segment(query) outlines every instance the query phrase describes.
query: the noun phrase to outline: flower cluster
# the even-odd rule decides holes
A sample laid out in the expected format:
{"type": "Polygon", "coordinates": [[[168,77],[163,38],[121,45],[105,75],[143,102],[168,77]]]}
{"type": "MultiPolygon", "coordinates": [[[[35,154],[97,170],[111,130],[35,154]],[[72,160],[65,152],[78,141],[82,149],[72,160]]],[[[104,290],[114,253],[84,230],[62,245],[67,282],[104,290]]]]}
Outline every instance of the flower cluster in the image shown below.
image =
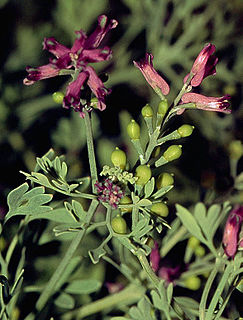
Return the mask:
{"type": "Polygon", "coordinates": [[[103,169],[100,174],[102,176],[107,176],[108,174],[109,179],[113,180],[111,181],[117,180],[124,184],[130,183],[133,184],[138,180],[138,177],[134,177],[133,174],[127,171],[125,171],[118,167],[111,167],[111,168],[107,165],[106,164],[103,168],[103,169]]]}
{"type": "MultiPolygon", "coordinates": [[[[215,51],[215,46],[212,44],[207,44],[201,51],[195,61],[189,74],[188,73],[184,79],[185,89],[186,92],[182,95],[180,103],[181,104],[180,108],[176,114],[180,114],[184,112],[183,104],[194,103],[196,108],[210,111],[214,111],[226,113],[230,113],[231,111],[229,108],[230,104],[229,103],[230,96],[226,95],[222,97],[208,97],[200,94],[194,93],[190,93],[187,91],[200,85],[207,76],[216,74],[216,65],[219,59],[213,55],[215,51]]],[[[147,53],[145,59],[138,62],[134,62],[135,66],[139,68],[146,80],[149,84],[161,98],[162,100],[165,99],[164,96],[169,94],[170,88],[166,81],[161,77],[153,67],[152,61],[153,59],[153,55],[147,53]]]]}
{"type": "Polygon", "coordinates": [[[243,247],[243,239],[239,239],[240,228],[243,221],[243,206],[236,206],[230,213],[226,222],[225,229],[224,228],[223,240],[224,250],[227,256],[233,258],[237,252],[238,246],[243,247]]]}
{"type": "Polygon", "coordinates": [[[98,195],[98,200],[102,202],[104,202],[110,204],[112,208],[116,209],[122,197],[124,197],[124,192],[121,188],[121,187],[116,184],[111,180],[107,178],[107,179],[104,180],[104,182],[98,182],[98,180],[95,184],[95,187],[97,191],[98,195]]]}
{"type": "Polygon", "coordinates": [[[102,111],[106,108],[105,101],[105,96],[111,91],[104,87],[103,83],[96,73],[93,67],[92,67],[87,64],[97,62],[108,60],[111,58],[111,51],[109,47],[99,48],[98,47],[109,30],[115,28],[119,22],[113,19],[108,24],[108,19],[105,15],[101,15],[98,19],[98,26],[89,37],[81,30],[76,32],[76,39],[71,49],[57,42],[53,37],[44,39],[43,48],[47,50],[56,57],[49,59],[49,64],[35,68],[27,67],[26,70],[28,74],[24,81],[24,85],[31,85],[37,81],[67,73],[71,73],[73,77],[73,81],[69,83],[63,102],[63,107],[68,108],[73,107],[75,111],[80,112],[80,116],[84,118],[83,106],[80,101],[81,93],[82,88],[86,83],[98,100],[97,108],[102,111]]]}

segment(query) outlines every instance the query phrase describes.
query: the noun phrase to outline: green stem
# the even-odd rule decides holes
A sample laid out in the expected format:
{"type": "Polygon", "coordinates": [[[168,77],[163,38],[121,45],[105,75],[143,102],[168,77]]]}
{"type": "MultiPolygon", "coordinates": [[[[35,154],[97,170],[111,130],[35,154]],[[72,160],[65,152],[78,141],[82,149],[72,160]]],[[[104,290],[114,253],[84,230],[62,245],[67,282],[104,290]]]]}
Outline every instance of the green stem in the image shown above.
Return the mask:
{"type": "Polygon", "coordinates": [[[145,159],[144,163],[147,163],[148,162],[151,155],[154,149],[157,145],[157,140],[159,136],[160,132],[160,128],[158,127],[157,127],[151,136],[150,139],[148,146],[145,153],[145,159]]]}
{"type": "Polygon", "coordinates": [[[73,255],[80,243],[83,239],[86,233],[86,231],[89,225],[95,211],[99,203],[97,200],[92,200],[91,204],[87,213],[87,221],[86,228],[79,231],[75,238],[72,241],[63,259],[52,276],[47,285],[41,294],[36,304],[36,310],[41,311],[44,307],[51,296],[55,290],[56,285],[57,286],[58,282],[70,261],[73,255]]]}
{"type": "Polygon", "coordinates": [[[133,231],[136,227],[138,222],[139,216],[139,209],[137,207],[133,207],[132,214],[132,229],[133,231]]]}
{"type": "Polygon", "coordinates": [[[70,319],[70,317],[72,317],[76,316],[76,319],[82,319],[88,316],[99,312],[106,309],[111,309],[118,305],[122,304],[123,305],[130,305],[135,303],[141,299],[144,295],[145,294],[145,290],[143,287],[134,285],[133,284],[131,285],[119,292],[108,296],[99,300],[95,301],[76,310],[74,310],[63,315],[61,319],[64,320],[70,319]]]}
{"type": "Polygon", "coordinates": [[[98,179],[96,162],[94,148],[93,135],[92,130],[92,126],[90,116],[90,115],[85,109],[85,119],[84,117],[86,131],[87,145],[88,150],[88,154],[90,169],[91,177],[92,189],[93,193],[95,193],[95,189],[94,185],[95,183],[98,179]]]}
{"type": "Polygon", "coordinates": [[[154,284],[157,289],[160,282],[160,280],[156,275],[152,269],[149,264],[146,256],[142,250],[140,249],[136,251],[138,252],[133,253],[137,256],[137,257],[142,267],[145,271],[148,277],[154,284]]]}

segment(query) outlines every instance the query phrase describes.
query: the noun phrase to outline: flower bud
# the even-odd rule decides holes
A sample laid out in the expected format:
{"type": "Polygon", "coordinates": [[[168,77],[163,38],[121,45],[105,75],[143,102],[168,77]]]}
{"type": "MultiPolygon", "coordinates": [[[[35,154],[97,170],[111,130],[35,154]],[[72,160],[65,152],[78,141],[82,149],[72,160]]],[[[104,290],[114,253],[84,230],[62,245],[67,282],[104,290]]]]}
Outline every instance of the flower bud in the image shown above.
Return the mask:
{"type": "Polygon", "coordinates": [[[191,135],[194,129],[194,126],[188,125],[189,124],[186,124],[182,125],[182,126],[177,129],[179,130],[177,130],[181,137],[184,138],[182,137],[187,137],[191,135]]]}
{"type": "Polygon", "coordinates": [[[203,257],[205,254],[205,250],[203,246],[200,245],[196,247],[194,253],[195,251],[195,255],[198,257],[203,257]]]}
{"type": "Polygon", "coordinates": [[[161,189],[161,188],[169,186],[174,184],[174,180],[173,176],[170,173],[164,172],[160,174],[157,179],[156,182],[157,189],[161,189]]]}
{"type": "Polygon", "coordinates": [[[117,146],[116,149],[112,152],[111,156],[111,160],[114,166],[120,167],[123,170],[125,168],[126,164],[126,153],[118,148],[117,146]]]}
{"type": "Polygon", "coordinates": [[[136,121],[135,120],[131,120],[127,127],[127,132],[129,136],[132,140],[135,140],[140,138],[140,127],[136,121]]]}
{"type": "Polygon", "coordinates": [[[113,231],[119,234],[125,234],[127,230],[127,225],[125,219],[123,218],[118,214],[117,216],[112,219],[111,224],[113,231]]]}
{"type": "Polygon", "coordinates": [[[229,152],[230,158],[237,160],[240,159],[243,154],[243,146],[240,140],[236,140],[232,141],[229,145],[229,152]]]}
{"type": "Polygon", "coordinates": [[[169,210],[166,204],[162,202],[158,202],[160,203],[154,203],[151,207],[151,212],[161,217],[167,217],[169,213],[169,210]]]}
{"type": "Polygon", "coordinates": [[[152,117],[153,115],[153,109],[148,105],[150,104],[146,104],[142,109],[142,115],[144,118],[148,117],[152,117]]]}
{"type": "Polygon", "coordinates": [[[182,149],[181,151],[182,146],[180,145],[174,145],[170,146],[164,153],[163,156],[168,162],[171,161],[178,159],[181,155],[182,153],[182,149]]]}
{"type": "Polygon", "coordinates": [[[52,95],[53,101],[58,104],[62,104],[63,103],[64,95],[62,92],[54,92],[52,95]]]}
{"type": "Polygon", "coordinates": [[[195,276],[192,276],[188,277],[185,281],[185,285],[188,289],[192,290],[196,290],[195,291],[199,289],[201,285],[201,281],[199,277],[195,276]]]}
{"type": "Polygon", "coordinates": [[[158,110],[157,113],[162,116],[164,116],[166,113],[168,109],[168,103],[167,99],[163,99],[165,100],[161,100],[158,106],[158,110]]]}
{"type": "Polygon", "coordinates": [[[151,178],[152,174],[150,167],[147,165],[140,165],[136,168],[135,175],[137,178],[138,176],[138,180],[136,182],[137,185],[141,185],[142,186],[146,184],[149,180],[151,178]]]}
{"type": "Polygon", "coordinates": [[[188,239],[188,247],[192,249],[193,250],[195,250],[200,244],[200,242],[196,237],[192,236],[188,239]]]}
{"type": "MultiPolygon", "coordinates": [[[[129,204],[127,205],[132,204],[132,199],[128,196],[124,196],[120,201],[119,205],[120,204],[122,205],[129,204]]],[[[132,208],[123,208],[122,207],[121,212],[125,213],[126,212],[131,212],[132,210],[132,208]]]]}

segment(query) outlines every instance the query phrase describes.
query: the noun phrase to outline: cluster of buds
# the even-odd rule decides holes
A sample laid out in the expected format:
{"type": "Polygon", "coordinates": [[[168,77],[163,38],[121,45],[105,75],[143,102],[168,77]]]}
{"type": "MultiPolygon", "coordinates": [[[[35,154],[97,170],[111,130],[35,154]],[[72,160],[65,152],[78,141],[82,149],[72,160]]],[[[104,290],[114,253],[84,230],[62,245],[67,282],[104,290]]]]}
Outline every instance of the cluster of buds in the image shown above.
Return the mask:
{"type": "Polygon", "coordinates": [[[98,195],[98,200],[102,202],[107,203],[113,208],[116,209],[121,199],[124,195],[124,192],[120,186],[116,184],[111,180],[110,179],[106,179],[102,182],[98,182],[98,180],[95,184],[95,187],[97,191],[98,195]]]}

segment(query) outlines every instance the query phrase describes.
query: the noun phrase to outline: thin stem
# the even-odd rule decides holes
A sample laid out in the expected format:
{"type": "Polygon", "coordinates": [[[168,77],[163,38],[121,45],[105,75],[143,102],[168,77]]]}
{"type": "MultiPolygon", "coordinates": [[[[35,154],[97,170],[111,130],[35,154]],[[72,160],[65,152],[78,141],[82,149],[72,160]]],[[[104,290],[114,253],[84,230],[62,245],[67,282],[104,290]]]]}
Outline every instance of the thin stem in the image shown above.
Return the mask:
{"type": "Polygon", "coordinates": [[[86,228],[79,231],[75,238],[72,241],[63,259],[52,276],[47,285],[41,294],[36,304],[36,308],[39,312],[40,311],[42,310],[57,286],[58,282],[70,261],[73,255],[80,243],[83,239],[86,233],[86,231],[89,225],[95,211],[99,203],[97,200],[93,200],[90,205],[89,209],[87,213],[87,219],[86,228]]]}
{"type": "Polygon", "coordinates": [[[146,256],[143,251],[139,249],[135,254],[137,257],[143,269],[145,270],[148,277],[154,284],[157,289],[160,282],[160,280],[156,275],[152,269],[149,264],[146,256]]]}
{"type": "Polygon", "coordinates": [[[90,169],[91,177],[92,189],[93,193],[95,193],[95,189],[94,185],[95,183],[98,179],[96,162],[94,148],[93,135],[92,130],[92,126],[90,116],[90,115],[85,109],[85,119],[84,117],[86,132],[87,146],[88,150],[88,154],[90,169]]]}

